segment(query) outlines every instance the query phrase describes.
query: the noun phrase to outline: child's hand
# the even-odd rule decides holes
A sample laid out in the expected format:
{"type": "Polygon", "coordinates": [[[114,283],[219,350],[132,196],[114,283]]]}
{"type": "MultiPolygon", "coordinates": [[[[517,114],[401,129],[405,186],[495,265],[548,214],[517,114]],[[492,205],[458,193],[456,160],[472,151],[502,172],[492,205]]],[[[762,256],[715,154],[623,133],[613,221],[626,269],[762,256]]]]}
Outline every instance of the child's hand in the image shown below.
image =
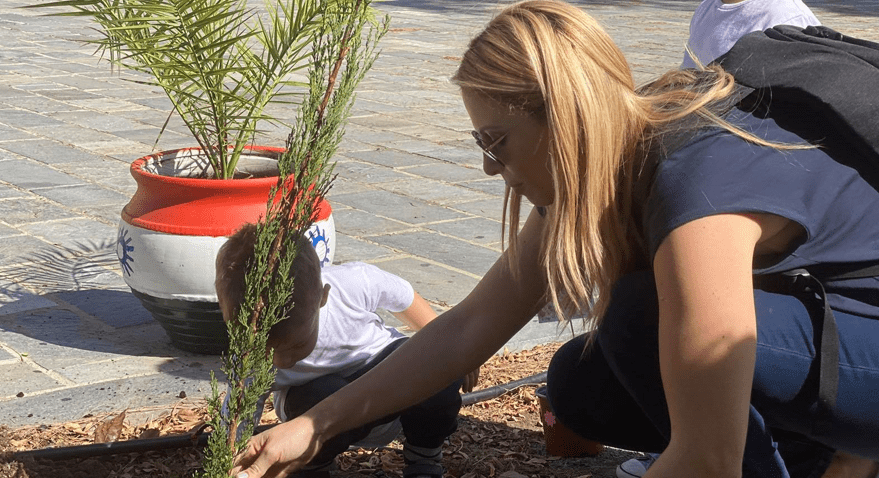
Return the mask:
{"type": "Polygon", "coordinates": [[[473,391],[477,384],[479,378],[480,368],[478,367],[464,377],[461,389],[463,393],[469,393],[473,391]]]}

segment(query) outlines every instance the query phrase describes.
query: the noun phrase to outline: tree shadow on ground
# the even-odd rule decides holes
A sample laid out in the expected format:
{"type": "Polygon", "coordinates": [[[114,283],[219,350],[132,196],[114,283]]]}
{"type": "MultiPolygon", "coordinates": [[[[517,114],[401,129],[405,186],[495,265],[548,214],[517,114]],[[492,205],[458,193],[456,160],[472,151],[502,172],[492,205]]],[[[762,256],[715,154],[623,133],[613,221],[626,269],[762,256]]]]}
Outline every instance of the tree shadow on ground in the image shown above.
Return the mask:
{"type": "Polygon", "coordinates": [[[160,370],[170,372],[179,364],[180,373],[191,378],[207,378],[207,370],[195,371],[180,364],[210,358],[175,349],[161,327],[131,292],[118,272],[119,268],[114,239],[44,249],[22,258],[18,265],[0,271],[0,342],[19,354],[26,353],[29,359],[51,370],[67,360],[95,361],[133,357],[166,358],[175,365],[160,366],[160,370]]]}

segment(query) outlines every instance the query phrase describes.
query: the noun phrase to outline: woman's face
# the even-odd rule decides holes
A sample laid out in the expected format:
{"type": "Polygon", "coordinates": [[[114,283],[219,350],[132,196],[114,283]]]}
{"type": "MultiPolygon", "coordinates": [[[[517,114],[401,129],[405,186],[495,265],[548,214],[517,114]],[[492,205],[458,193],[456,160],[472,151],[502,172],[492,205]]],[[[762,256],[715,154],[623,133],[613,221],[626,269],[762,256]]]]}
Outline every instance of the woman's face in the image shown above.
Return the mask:
{"type": "Polygon", "coordinates": [[[539,117],[511,109],[507,106],[471,91],[463,90],[462,98],[482,147],[487,148],[498,160],[494,160],[487,154],[483,154],[483,166],[485,173],[491,176],[500,174],[504,180],[515,192],[524,196],[535,206],[547,206],[553,203],[554,195],[553,182],[548,151],[548,134],[546,126],[539,117]]]}

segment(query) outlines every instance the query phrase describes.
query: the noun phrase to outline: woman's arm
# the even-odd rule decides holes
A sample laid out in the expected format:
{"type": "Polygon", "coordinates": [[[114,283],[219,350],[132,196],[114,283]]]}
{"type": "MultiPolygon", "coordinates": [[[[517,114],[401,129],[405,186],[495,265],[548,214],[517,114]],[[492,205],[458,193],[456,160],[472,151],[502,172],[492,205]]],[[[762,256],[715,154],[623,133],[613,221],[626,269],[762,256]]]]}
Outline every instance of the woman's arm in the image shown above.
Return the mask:
{"type": "Polygon", "coordinates": [[[238,457],[235,473],[243,471],[250,478],[274,477],[301,467],[315,454],[323,441],[343,431],[383,417],[421,401],[477,367],[506,343],[543,305],[547,282],[540,263],[540,237],[544,221],[534,209],[529,216],[519,237],[520,257],[517,274],[513,274],[504,255],[497,261],[471,293],[457,306],[432,321],[391,355],[364,376],[325,400],[301,416],[254,437],[245,451],[238,457]]]}
{"type": "MultiPolygon", "coordinates": [[[[426,300],[415,291],[412,304],[406,309],[400,312],[392,312],[393,315],[415,331],[419,331],[428,323],[438,316],[426,300]]],[[[463,381],[461,389],[464,393],[472,392],[478,382],[480,368],[478,367],[468,373],[463,377],[463,381]]]]}
{"type": "Polygon", "coordinates": [[[654,259],[654,271],[659,301],[659,348],[661,373],[671,421],[671,442],[661,457],[649,470],[647,476],[740,477],[744,450],[756,349],[756,323],[752,276],[752,264],[755,248],[763,233],[758,217],[733,214],[722,214],[698,219],[674,230],[661,244],[654,259]]]}

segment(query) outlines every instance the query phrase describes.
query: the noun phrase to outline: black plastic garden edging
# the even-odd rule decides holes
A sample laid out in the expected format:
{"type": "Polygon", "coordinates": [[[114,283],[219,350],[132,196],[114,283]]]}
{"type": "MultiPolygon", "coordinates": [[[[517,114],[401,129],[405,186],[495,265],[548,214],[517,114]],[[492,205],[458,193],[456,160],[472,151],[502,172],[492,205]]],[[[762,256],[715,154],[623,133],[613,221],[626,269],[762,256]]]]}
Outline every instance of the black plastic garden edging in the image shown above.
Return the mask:
{"type": "MultiPolygon", "coordinates": [[[[211,432],[197,434],[174,435],[162,437],[63,447],[51,447],[40,449],[14,452],[7,455],[13,460],[39,459],[60,460],[78,458],[85,458],[118,454],[161,450],[191,447],[205,447],[211,432]]],[[[494,398],[523,386],[544,383],[546,379],[546,371],[519,380],[513,381],[462,395],[462,405],[469,405],[494,398]]],[[[273,428],[276,424],[256,426],[255,434],[273,428]]]]}

